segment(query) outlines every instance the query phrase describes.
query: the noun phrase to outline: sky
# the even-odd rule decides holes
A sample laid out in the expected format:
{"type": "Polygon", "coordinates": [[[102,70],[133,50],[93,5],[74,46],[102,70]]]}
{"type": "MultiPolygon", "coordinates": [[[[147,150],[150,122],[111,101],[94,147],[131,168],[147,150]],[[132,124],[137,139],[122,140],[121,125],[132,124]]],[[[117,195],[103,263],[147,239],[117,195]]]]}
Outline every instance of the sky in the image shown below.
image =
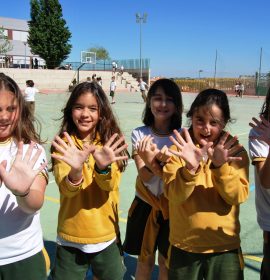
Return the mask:
{"type": "MultiPolygon", "coordinates": [[[[140,0],[99,0],[95,1],[87,0],[59,0],[63,10],[63,16],[72,34],[71,40],[72,48],[68,61],[75,62],[80,61],[80,52],[100,45],[108,51],[111,59],[135,59],[140,57],[140,24],[136,23],[136,13],[147,13],[147,21],[141,25],[141,34],[142,58],[150,58],[151,76],[178,77],[213,77],[216,69],[216,77],[237,77],[241,75],[252,75],[261,68],[261,73],[270,71],[270,27],[269,20],[270,0],[264,0],[140,0]]],[[[30,20],[30,0],[9,0],[1,2],[1,9],[0,16],[30,20]]]]}

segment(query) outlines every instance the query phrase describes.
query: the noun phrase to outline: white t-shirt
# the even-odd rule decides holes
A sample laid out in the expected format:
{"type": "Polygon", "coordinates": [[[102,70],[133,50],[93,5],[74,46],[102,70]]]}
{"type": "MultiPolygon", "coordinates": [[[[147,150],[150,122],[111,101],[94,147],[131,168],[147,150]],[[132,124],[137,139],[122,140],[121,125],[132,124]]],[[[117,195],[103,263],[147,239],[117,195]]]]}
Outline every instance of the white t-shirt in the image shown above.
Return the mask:
{"type": "Polygon", "coordinates": [[[110,86],[110,91],[115,91],[116,87],[117,86],[116,81],[111,81],[110,86]]]}
{"type": "Polygon", "coordinates": [[[38,89],[37,89],[34,87],[28,87],[25,89],[25,93],[24,97],[27,102],[31,102],[35,101],[35,94],[39,92],[38,89]]]}
{"type": "Polygon", "coordinates": [[[142,80],[139,84],[139,86],[141,91],[145,91],[147,86],[147,84],[143,81],[142,80]]]}
{"type": "MultiPolygon", "coordinates": [[[[257,221],[262,230],[266,231],[270,231],[270,189],[267,189],[261,186],[260,180],[255,167],[254,167],[255,173],[255,200],[257,215],[257,221]]],[[[249,153],[253,164],[256,160],[264,161],[268,155],[269,150],[269,146],[265,142],[254,139],[249,139],[249,153]]],[[[251,129],[250,136],[256,135],[255,129],[251,129]]]]}
{"type": "MultiPolygon", "coordinates": [[[[25,212],[18,206],[16,198],[6,186],[2,183],[0,190],[0,266],[16,262],[32,256],[41,251],[43,247],[43,242],[42,231],[40,221],[40,215],[39,211],[31,214],[25,212]]],[[[12,163],[14,161],[17,150],[16,143],[9,139],[6,143],[0,143],[0,162],[7,159],[7,166],[6,170],[9,171],[12,163]]],[[[34,168],[35,169],[46,160],[45,150],[39,145],[36,145],[43,150],[34,168]]],[[[25,144],[23,148],[24,155],[29,145],[25,144]]],[[[42,171],[46,177],[47,175],[47,169],[42,171]]]]}
{"type": "MultiPolygon", "coordinates": [[[[137,148],[138,141],[140,141],[144,136],[151,135],[153,138],[153,142],[157,145],[158,149],[160,149],[164,146],[170,147],[172,144],[171,139],[170,141],[169,136],[173,135],[173,134],[162,136],[154,133],[150,127],[148,126],[142,126],[137,128],[132,131],[131,139],[132,143],[132,155],[133,155],[137,148]]],[[[156,176],[153,176],[148,182],[144,182],[144,184],[151,192],[153,195],[158,196],[163,193],[163,182],[160,177],[156,176]]],[[[141,197],[137,193],[135,194],[141,198],[141,197]]]]}

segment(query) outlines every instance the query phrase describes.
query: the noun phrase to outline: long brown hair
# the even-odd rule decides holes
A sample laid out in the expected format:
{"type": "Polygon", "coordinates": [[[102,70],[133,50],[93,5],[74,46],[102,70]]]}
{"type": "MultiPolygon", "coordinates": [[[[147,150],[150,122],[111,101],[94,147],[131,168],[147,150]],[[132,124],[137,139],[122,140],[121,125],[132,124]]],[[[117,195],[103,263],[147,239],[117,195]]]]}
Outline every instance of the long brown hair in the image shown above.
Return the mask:
{"type": "MultiPolygon", "coordinates": [[[[78,98],[82,95],[87,93],[91,93],[96,99],[98,104],[100,119],[96,127],[96,133],[99,133],[100,142],[103,146],[115,132],[119,135],[123,135],[120,128],[111,108],[109,101],[105,93],[99,84],[95,82],[82,82],[75,87],[72,92],[63,110],[63,116],[61,117],[62,121],[58,135],[62,137],[65,131],[71,134],[77,135],[77,128],[72,118],[72,110],[78,98]]],[[[127,160],[117,162],[119,167],[123,172],[127,164],[127,160]]],[[[122,152],[122,155],[128,155],[128,151],[126,150],[122,152]]],[[[50,151],[54,151],[53,146],[50,151]]]]}
{"type": "Polygon", "coordinates": [[[31,113],[17,84],[13,79],[3,73],[0,73],[0,92],[4,90],[11,92],[17,100],[19,109],[19,115],[17,123],[15,126],[11,136],[12,136],[18,141],[22,141],[25,143],[29,143],[32,141],[39,143],[41,143],[40,135],[40,131],[41,127],[40,124],[34,117],[31,113]],[[39,132],[36,131],[37,127],[39,127],[39,132]]]}

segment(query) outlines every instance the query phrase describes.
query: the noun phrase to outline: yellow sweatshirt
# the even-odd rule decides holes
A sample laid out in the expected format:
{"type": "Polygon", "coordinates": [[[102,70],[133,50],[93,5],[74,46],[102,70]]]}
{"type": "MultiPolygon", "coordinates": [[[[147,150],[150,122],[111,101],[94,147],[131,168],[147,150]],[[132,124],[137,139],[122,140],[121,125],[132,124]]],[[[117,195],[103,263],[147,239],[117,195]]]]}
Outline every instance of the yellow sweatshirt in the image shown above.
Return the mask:
{"type": "MultiPolygon", "coordinates": [[[[71,169],[69,165],[62,161],[56,161],[53,169],[56,182],[59,187],[60,193],[60,208],[58,218],[58,225],[57,232],[60,237],[68,241],[84,244],[93,244],[111,240],[116,236],[119,231],[118,222],[119,188],[121,173],[116,163],[111,164],[111,171],[107,174],[98,174],[94,169],[95,160],[91,154],[88,161],[84,163],[83,170],[83,182],[76,189],[67,182],[66,178],[71,169]]],[[[77,137],[71,136],[77,148],[82,149],[83,143],[77,137]]],[[[94,144],[100,146],[97,140],[94,144]]]]}
{"type": "Polygon", "coordinates": [[[174,246],[186,251],[196,253],[205,253],[222,252],[239,248],[240,246],[240,239],[239,204],[244,202],[248,198],[249,190],[248,174],[249,166],[249,161],[247,153],[244,149],[237,156],[242,156],[242,161],[237,161],[226,163],[219,168],[214,168],[209,159],[204,163],[202,162],[199,169],[195,175],[191,174],[185,166],[185,162],[181,158],[174,156],[171,161],[164,166],[163,171],[163,178],[165,185],[164,192],[169,201],[170,235],[170,243],[174,246]]]}

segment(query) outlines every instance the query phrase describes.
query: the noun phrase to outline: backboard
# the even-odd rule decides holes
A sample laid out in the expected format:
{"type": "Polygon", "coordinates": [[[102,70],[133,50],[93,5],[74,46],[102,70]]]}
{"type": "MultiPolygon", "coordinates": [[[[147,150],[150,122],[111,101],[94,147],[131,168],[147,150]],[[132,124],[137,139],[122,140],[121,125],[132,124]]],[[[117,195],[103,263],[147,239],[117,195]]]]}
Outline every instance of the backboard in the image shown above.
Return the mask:
{"type": "Polygon", "coordinates": [[[96,64],[96,54],[95,52],[81,51],[81,63],[96,64]]]}

